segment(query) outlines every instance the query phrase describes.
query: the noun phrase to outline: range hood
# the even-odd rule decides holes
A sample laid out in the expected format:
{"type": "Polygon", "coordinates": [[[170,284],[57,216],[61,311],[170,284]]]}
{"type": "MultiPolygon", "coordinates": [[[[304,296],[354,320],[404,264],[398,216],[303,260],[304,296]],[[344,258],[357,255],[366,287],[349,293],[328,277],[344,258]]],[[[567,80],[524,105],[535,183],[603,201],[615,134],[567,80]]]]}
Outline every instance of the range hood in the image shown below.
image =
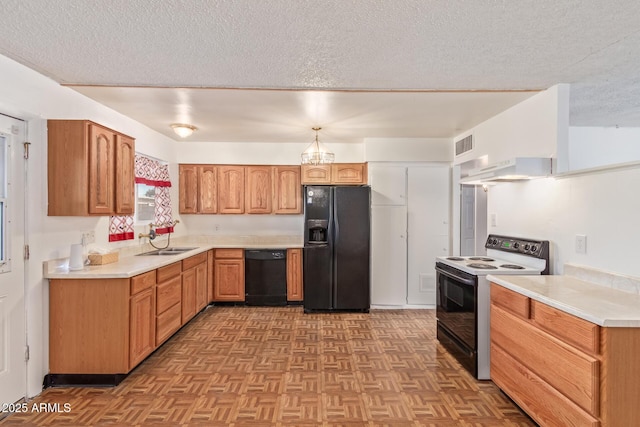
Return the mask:
{"type": "Polygon", "coordinates": [[[476,169],[470,170],[467,176],[461,178],[460,184],[493,184],[501,182],[511,182],[520,181],[549,176],[552,172],[552,158],[538,158],[520,157],[507,160],[501,162],[476,169]]]}

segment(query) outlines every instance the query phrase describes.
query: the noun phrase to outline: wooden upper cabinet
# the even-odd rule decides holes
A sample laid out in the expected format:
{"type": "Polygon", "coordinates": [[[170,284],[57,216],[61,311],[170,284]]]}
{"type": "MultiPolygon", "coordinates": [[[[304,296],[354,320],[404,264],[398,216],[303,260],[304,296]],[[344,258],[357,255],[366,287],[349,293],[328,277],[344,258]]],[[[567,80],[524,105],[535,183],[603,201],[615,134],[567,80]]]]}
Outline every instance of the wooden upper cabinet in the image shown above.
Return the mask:
{"type": "Polygon", "coordinates": [[[218,213],[225,214],[240,214],[244,213],[245,170],[245,166],[218,166],[218,213]]]}
{"type": "Polygon", "coordinates": [[[116,171],[115,174],[115,205],[116,213],[123,214],[133,215],[135,210],[135,144],[133,139],[124,135],[118,135],[116,139],[115,152],[116,171]]]}
{"type": "Polygon", "coordinates": [[[301,170],[299,166],[273,166],[273,213],[278,214],[298,214],[302,213],[302,199],[301,176],[301,170]]]}
{"type": "Polygon", "coordinates": [[[307,184],[331,184],[331,165],[301,165],[302,177],[302,183],[307,184]]]}
{"type": "Polygon", "coordinates": [[[183,214],[210,213],[217,213],[217,168],[212,165],[179,164],[179,212],[183,214]]]}
{"type": "Polygon", "coordinates": [[[302,165],[302,184],[317,184],[321,185],[328,184],[353,185],[362,185],[367,183],[367,163],[335,163],[328,165],[302,165]]]}
{"type": "Polygon", "coordinates": [[[179,208],[181,214],[302,214],[302,203],[301,166],[236,165],[180,164],[179,195],[179,208]]]}
{"type": "Polygon", "coordinates": [[[250,214],[270,214],[272,211],[272,166],[246,166],[246,181],[245,198],[246,212],[250,214]]]}
{"type": "Polygon", "coordinates": [[[114,213],[114,193],[115,143],[116,135],[114,131],[90,123],[89,128],[89,154],[90,158],[89,165],[89,213],[94,214],[108,215],[114,213]]]}
{"type": "Polygon", "coordinates": [[[134,168],[135,142],[132,138],[87,120],[48,120],[48,216],[80,216],[126,214],[132,213],[134,208],[134,168]]]}
{"type": "Polygon", "coordinates": [[[217,181],[217,167],[212,165],[200,165],[198,168],[198,213],[209,214],[217,213],[218,190],[217,181]]]}
{"type": "Polygon", "coordinates": [[[337,184],[367,184],[367,170],[366,163],[338,163],[331,165],[332,171],[331,170],[332,183],[337,184]]]}
{"type": "Polygon", "coordinates": [[[179,164],[179,213],[184,214],[193,214],[198,213],[198,165],[179,164]]]}

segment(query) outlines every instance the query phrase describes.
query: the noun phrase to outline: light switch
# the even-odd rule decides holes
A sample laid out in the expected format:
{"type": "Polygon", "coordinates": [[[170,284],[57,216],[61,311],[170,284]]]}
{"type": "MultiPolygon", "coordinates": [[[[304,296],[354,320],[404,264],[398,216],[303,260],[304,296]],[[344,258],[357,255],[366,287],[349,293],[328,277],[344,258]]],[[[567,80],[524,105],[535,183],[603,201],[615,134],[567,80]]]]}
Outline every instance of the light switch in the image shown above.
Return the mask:
{"type": "Polygon", "coordinates": [[[497,227],[497,214],[493,213],[492,213],[490,217],[491,221],[491,226],[493,227],[497,227]]]}

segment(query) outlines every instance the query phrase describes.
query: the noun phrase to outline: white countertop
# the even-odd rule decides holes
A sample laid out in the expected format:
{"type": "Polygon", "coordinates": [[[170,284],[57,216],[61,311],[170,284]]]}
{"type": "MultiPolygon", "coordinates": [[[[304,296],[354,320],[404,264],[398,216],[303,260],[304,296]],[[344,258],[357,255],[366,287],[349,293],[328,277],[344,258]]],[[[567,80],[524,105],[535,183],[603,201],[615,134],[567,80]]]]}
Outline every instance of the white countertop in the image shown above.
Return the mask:
{"type": "Polygon", "coordinates": [[[640,295],[608,288],[569,276],[558,275],[510,276],[488,275],[488,280],[509,289],[570,314],[604,327],[640,327],[640,295]]]}
{"type": "Polygon", "coordinates": [[[211,242],[192,242],[183,240],[171,245],[171,247],[190,247],[195,249],[174,255],[136,256],[136,254],[154,249],[147,246],[138,248],[129,248],[125,251],[121,250],[119,260],[114,263],[102,265],[90,265],[80,270],[71,271],[68,267],[68,258],[45,261],[43,267],[43,274],[45,279],[89,279],[112,278],[128,278],[171,264],[212,249],[236,248],[241,249],[280,249],[299,248],[303,247],[302,239],[288,238],[262,238],[250,236],[240,236],[236,238],[226,238],[211,242]]]}

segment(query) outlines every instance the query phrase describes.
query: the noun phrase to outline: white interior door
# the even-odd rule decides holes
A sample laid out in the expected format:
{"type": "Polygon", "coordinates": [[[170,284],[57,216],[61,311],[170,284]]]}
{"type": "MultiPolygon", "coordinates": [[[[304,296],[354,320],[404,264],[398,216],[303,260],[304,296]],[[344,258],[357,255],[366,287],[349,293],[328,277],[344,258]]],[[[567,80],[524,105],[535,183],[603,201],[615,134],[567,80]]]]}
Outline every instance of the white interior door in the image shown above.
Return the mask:
{"type": "Polygon", "coordinates": [[[26,396],[26,377],[25,344],[26,331],[25,318],[24,285],[24,216],[25,170],[23,148],[25,123],[21,121],[0,114],[0,152],[1,160],[0,181],[0,194],[1,213],[0,226],[2,233],[0,272],[0,403],[14,403],[26,396]]]}
{"type": "Polygon", "coordinates": [[[406,304],[406,281],[407,247],[406,239],[407,227],[407,212],[405,206],[372,206],[371,215],[371,305],[402,306],[406,304]]]}

